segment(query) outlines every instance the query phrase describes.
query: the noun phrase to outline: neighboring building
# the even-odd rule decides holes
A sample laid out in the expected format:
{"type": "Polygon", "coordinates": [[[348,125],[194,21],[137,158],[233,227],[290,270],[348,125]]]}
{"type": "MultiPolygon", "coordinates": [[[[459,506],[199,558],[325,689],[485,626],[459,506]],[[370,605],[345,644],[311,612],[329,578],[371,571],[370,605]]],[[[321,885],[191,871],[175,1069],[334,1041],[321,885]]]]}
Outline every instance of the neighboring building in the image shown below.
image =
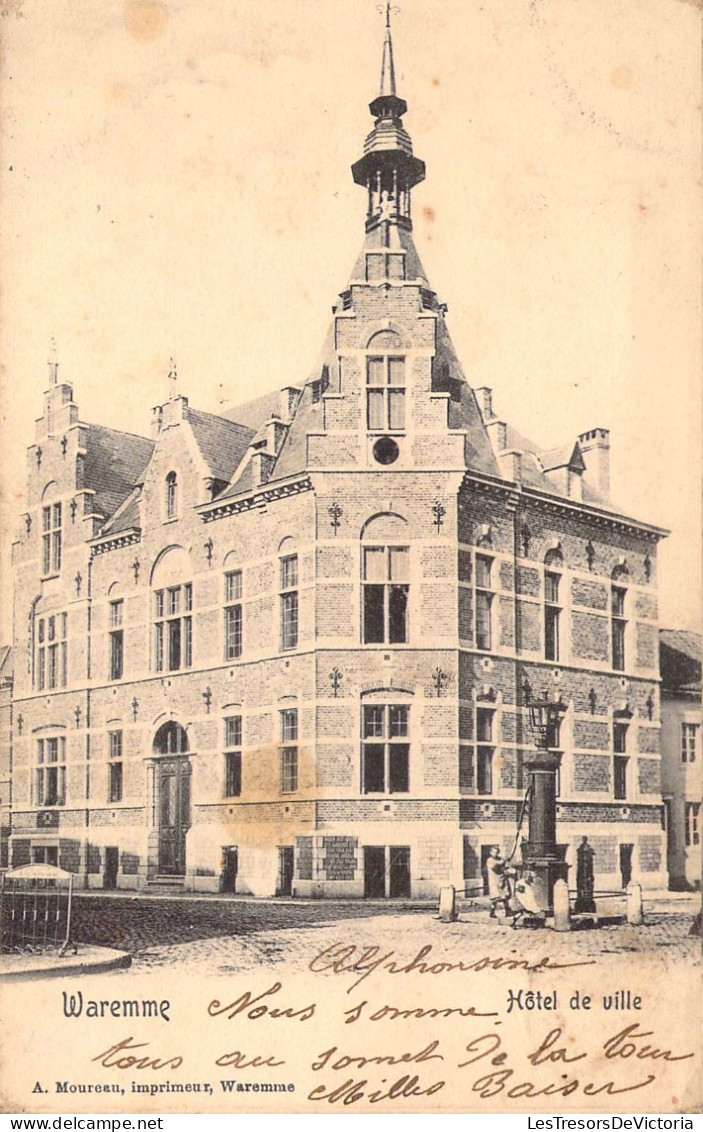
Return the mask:
{"type": "Polygon", "coordinates": [[[510,852],[527,783],[522,763],[533,742],[524,703],[530,694],[558,691],[568,706],[563,725],[558,834],[571,859],[585,831],[594,849],[598,887],[620,888],[634,875],[649,888],[667,885],[660,782],[656,546],[665,531],[621,514],[609,500],[609,435],[600,427],[542,453],[494,413],[490,389],[469,387],[449,336],[443,306],[425,275],[412,237],[411,194],[426,172],[401,121],[407,104],[396,94],[390,28],[384,44],[381,91],[370,105],[374,123],[352,175],[368,199],[364,242],[349,283],[341,294],[318,365],[311,377],[217,417],[195,409],[177,392],[154,412],[151,440],[84,422],[54,359],[27,467],[27,509],[14,550],[15,598],[15,729],[12,831],[12,862],[57,861],[93,887],[131,888],[167,882],[194,889],[324,896],[434,896],[446,882],[480,888],[483,862],[493,843],[510,852]]]}
{"type": "Polygon", "coordinates": [[[699,888],[701,884],[701,797],[703,753],[701,747],[701,634],[679,630],[660,630],[662,790],[667,816],[667,859],[670,887],[674,889],[699,888]]]}
{"type": "Polygon", "coordinates": [[[12,669],[12,651],[10,646],[0,646],[0,868],[6,868],[8,864],[8,847],[10,828],[11,757],[12,753],[12,690],[13,686],[12,669]]]}

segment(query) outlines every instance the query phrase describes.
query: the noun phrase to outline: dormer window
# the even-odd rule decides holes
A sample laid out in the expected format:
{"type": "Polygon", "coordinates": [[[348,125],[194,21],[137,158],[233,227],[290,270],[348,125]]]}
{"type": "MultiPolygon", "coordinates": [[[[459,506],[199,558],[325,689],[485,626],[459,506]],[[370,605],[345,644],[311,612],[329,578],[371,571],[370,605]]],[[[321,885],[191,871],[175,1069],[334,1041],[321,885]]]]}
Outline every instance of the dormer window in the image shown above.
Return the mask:
{"type": "Polygon", "coordinates": [[[402,431],[405,427],[405,357],[385,356],[383,357],[368,357],[367,362],[367,426],[369,431],[402,431]]]}
{"type": "Polygon", "coordinates": [[[165,510],[167,521],[177,517],[178,509],[178,482],[176,472],[171,471],[167,476],[166,481],[165,510]]]}

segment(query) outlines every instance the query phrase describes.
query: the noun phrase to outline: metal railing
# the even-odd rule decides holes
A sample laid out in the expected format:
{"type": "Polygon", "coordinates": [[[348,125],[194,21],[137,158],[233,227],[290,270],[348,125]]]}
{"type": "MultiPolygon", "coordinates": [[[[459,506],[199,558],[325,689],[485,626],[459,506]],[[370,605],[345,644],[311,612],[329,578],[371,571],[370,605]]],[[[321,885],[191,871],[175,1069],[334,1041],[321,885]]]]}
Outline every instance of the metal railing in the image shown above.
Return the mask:
{"type": "Polygon", "coordinates": [[[75,952],[77,948],[71,937],[73,874],[51,865],[35,863],[4,872],[0,888],[0,915],[1,949],[3,953],[36,953],[57,949],[62,957],[71,948],[75,952]]]}

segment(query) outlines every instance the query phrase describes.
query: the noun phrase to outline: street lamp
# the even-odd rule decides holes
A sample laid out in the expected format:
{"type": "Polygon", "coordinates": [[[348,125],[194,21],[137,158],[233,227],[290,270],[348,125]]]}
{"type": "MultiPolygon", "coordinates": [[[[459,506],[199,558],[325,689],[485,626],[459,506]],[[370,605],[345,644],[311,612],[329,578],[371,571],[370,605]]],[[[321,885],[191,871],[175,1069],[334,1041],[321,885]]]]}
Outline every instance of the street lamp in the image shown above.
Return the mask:
{"type": "Polygon", "coordinates": [[[553,911],[553,892],[556,879],[567,879],[568,866],[559,852],[556,840],[556,818],[557,776],[563,753],[558,750],[560,722],[567,707],[561,700],[549,700],[546,690],[543,699],[527,700],[531,728],[534,732],[537,750],[526,758],[524,765],[530,777],[529,833],[523,852],[525,870],[533,874],[532,887],[539,906],[545,914],[553,911]]]}

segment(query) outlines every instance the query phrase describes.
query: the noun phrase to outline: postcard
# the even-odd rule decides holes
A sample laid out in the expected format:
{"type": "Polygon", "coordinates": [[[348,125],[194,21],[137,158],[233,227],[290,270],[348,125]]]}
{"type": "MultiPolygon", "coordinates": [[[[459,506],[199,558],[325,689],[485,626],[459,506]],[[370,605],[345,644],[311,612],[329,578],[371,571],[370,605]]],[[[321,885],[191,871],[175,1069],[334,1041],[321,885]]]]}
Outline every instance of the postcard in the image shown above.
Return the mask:
{"type": "Polygon", "coordinates": [[[2,0],[2,600],[0,604],[1,1110],[13,1113],[405,1113],[666,1114],[682,1130],[700,1110],[701,770],[700,501],[700,4],[679,0],[505,0],[386,3],[258,0],[2,0]]]}

